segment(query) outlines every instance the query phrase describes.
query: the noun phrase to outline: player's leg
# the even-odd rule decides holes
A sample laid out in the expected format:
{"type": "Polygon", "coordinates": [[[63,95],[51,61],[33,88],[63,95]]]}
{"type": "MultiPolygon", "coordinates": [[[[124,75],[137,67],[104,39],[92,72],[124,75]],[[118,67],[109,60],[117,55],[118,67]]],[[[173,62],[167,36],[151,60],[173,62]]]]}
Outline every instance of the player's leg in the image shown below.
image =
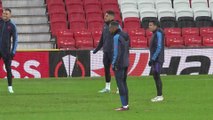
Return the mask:
{"type": "Polygon", "coordinates": [[[129,101],[128,92],[127,80],[128,68],[127,66],[125,69],[124,67],[124,84],[126,92],[126,93],[127,98],[126,96],[127,105],[129,101]]]}
{"type": "Polygon", "coordinates": [[[153,69],[152,67],[153,73],[153,78],[154,78],[157,91],[157,96],[150,101],[155,102],[162,101],[164,99],[162,93],[162,85],[163,87],[162,82],[160,76],[160,74],[162,66],[160,63],[156,62],[157,63],[154,63],[153,67],[152,65],[153,69]]]}
{"type": "Polygon", "coordinates": [[[104,53],[103,60],[104,68],[105,76],[105,80],[106,84],[105,82],[105,88],[99,91],[101,93],[111,92],[110,91],[110,85],[111,79],[110,68],[111,64],[108,53],[104,53]]]}
{"type": "Polygon", "coordinates": [[[10,57],[6,57],[8,58],[4,58],[5,67],[7,72],[8,88],[8,90],[10,93],[14,93],[12,86],[12,78],[11,65],[11,61],[12,61],[10,57]]]}
{"type": "Polygon", "coordinates": [[[128,107],[128,103],[127,98],[128,100],[127,96],[128,98],[127,94],[127,90],[125,86],[124,79],[124,69],[120,69],[120,70],[115,71],[116,82],[119,90],[120,98],[122,105],[123,106],[114,110],[121,111],[126,110],[130,109],[128,107]]]}

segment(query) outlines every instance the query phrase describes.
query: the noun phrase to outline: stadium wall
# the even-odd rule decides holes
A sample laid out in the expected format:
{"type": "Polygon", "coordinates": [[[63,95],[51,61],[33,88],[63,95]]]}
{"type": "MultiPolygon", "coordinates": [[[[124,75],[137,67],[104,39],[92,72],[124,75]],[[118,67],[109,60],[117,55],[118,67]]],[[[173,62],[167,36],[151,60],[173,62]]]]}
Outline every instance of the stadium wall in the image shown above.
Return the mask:
{"type": "MultiPolygon", "coordinates": [[[[12,62],[12,73],[15,78],[37,78],[60,77],[83,77],[88,76],[95,77],[104,76],[104,70],[102,60],[103,54],[101,50],[96,54],[92,54],[92,51],[86,50],[66,50],[64,51],[18,51],[12,62]]],[[[188,74],[192,75],[207,74],[213,74],[213,48],[207,48],[203,49],[165,49],[165,62],[162,70],[162,74],[167,75],[184,75],[188,74]]],[[[147,76],[151,74],[150,72],[151,70],[147,63],[149,60],[149,50],[130,50],[130,63],[128,75],[133,76],[147,76]]],[[[0,78],[5,78],[6,74],[3,62],[1,59],[0,64],[0,78]]]]}

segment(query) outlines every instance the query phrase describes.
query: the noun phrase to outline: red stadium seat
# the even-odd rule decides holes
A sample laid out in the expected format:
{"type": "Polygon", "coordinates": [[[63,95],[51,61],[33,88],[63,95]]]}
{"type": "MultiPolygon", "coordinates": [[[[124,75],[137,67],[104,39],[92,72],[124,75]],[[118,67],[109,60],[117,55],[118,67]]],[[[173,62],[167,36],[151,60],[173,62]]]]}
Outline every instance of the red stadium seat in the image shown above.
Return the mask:
{"type": "Polygon", "coordinates": [[[190,35],[199,36],[199,28],[193,27],[191,28],[182,28],[182,35],[183,37],[186,36],[190,35]]]}
{"type": "Polygon", "coordinates": [[[184,46],[184,42],[182,37],[178,35],[170,35],[172,36],[167,36],[166,39],[166,46],[169,47],[183,47],[184,46]]]}
{"type": "Polygon", "coordinates": [[[89,20],[88,21],[88,29],[91,30],[98,29],[102,29],[103,27],[103,22],[104,24],[103,20],[95,19],[91,19],[89,20]]]}
{"type": "Polygon", "coordinates": [[[85,20],[85,16],[84,12],[73,11],[69,13],[68,14],[68,19],[69,21],[74,20],[85,20]]]}
{"type": "Polygon", "coordinates": [[[58,32],[57,35],[57,47],[60,49],[65,49],[63,48],[68,49],[66,48],[71,49],[75,49],[75,41],[73,37],[73,33],[69,30],[62,30],[58,32]]]}
{"type": "Polygon", "coordinates": [[[100,1],[102,5],[109,4],[117,4],[118,6],[118,1],[116,0],[100,0],[100,1]]]}
{"type": "Polygon", "coordinates": [[[67,16],[65,11],[56,11],[58,12],[50,13],[49,18],[50,16],[50,21],[57,21],[58,20],[67,21],[67,16]]]}
{"type": "Polygon", "coordinates": [[[207,35],[203,36],[203,45],[206,46],[213,47],[213,35],[207,35]]]}
{"type": "Polygon", "coordinates": [[[213,27],[202,27],[204,28],[200,28],[200,34],[201,36],[205,36],[211,34],[212,36],[213,32],[213,27]]]}
{"type": "Polygon", "coordinates": [[[124,28],[129,28],[127,29],[132,28],[140,28],[140,19],[135,17],[127,17],[129,18],[125,18],[124,21],[124,28]]]}
{"type": "Polygon", "coordinates": [[[92,35],[94,43],[94,47],[98,47],[96,46],[98,45],[102,34],[102,30],[100,29],[101,30],[96,29],[98,30],[93,30],[92,33],[92,35]]]}
{"type": "Polygon", "coordinates": [[[130,36],[139,36],[137,37],[145,36],[145,30],[141,28],[136,28],[134,29],[127,29],[128,32],[130,36]]]}
{"type": "Polygon", "coordinates": [[[119,14],[120,16],[120,10],[118,6],[113,6],[115,5],[111,6],[113,5],[104,5],[106,6],[102,6],[102,9],[103,13],[106,13],[106,11],[111,10],[115,12],[115,14],[119,14]]]}
{"type": "Polygon", "coordinates": [[[179,28],[165,28],[164,31],[165,35],[168,36],[174,35],[175,36],[181,36],[181,29],[179,28]]]}
{"type": "Polygon", "coordinates": [[[4,9],[0,8],[0,17],[2,17],[2,14],[3,10],[4,9]]]}
{"type": "Polygon", "coordinates": [[[54,3],[48,4],[48,13],[51,13],[59,11],[65,11],[65,6],[63,2],[61,3],[54,3]]]}
{"type": "Polygon", "coordinates": [[[145,38],[147,38],[147,42],[149,48],[150,46],[151,36],[145,38]]]}
{"type": "Polygon", "coordinates": [[[106,12],[108,10],[113,10],[115,12],[120,12],[118,4],[102,4],[102,8],[103,12],[106,12]]]}
{"type": "Polygon", "coordinates": [[[80,0],[65,0],[65,4],[68,5],[72,4],[73,5],[78,4],[83,5],[82,1],[80,0]]]}
{"type": "Polygon", "coordinates": [[[58,31],[67,29],[67,22],[66,21],[62,21],[58,20],[59,21],[51,21],[50,23],[52,35],[56,35],[58,31]]]}
{"type": "Polygon", "coordinates": [[[147,41],[146,37],[143,36],[139,37],[135,36],[137,37],[132,36],[132,38],[130,35],[130,40],[131,44],[130,42],[132,48],[147,48],[147,41]]]}
{"type": "Polygon", "coordinates": [[[101,5],[99,1],[100,0],[85,0],[84,5],[85,11],[87,11],[91,9],[99,11],[100,10],[101,12],[101,5]]]}
{"type": "Polygon", "coordinates": [[[102,11],[100,11],[89,9],[91,10],[87,10],[86,13],[86,19],[88,20],[92,19],[96,19],[103,20],[103,15],[102,11]]]}
{"type": "Polygon", "coordinates": [[[87,28],[86,25],[86,21],[84,20],[72,20],[68,21],[70,22],[70,29],[74,31],[78,30],[82,30],[83,28],[83,30],[87,28]]]}
{"type": "Polygon", "coordinates": [[[47,5],[48,4],[57,3],[63,3],[63,0],[46,0],[47,5]]]}
{"type": "Polygon", "coordinates": [[[85,5],[90,4],[96,4],[96,3],[100,4],[100,1],[98,0],[84,0],[84,3],[85,5]]]}
{"type": "Polygon", "coordinates": [[[187,35],[189,36],[185,36],[184,39],[185,46],[194,47],[198,47],[202,45],[202,38],[199,36],[191,35],[187,35]]]}
{"type": "Polygon", "coordinates": [[[90,32],[87,30],[80,30],[82,31],[75,32],[74,35],[76,42],[76,48],[81,49],[92,49],[93,47],[93,41],[92,37],[91,32],[90,32]]]}
{"type": "Polygon", "coordinates": [[[2,5],[2,1],[0,0],[0,17],[2,17],[2,11],[3,13],[2,5]]]}
{"type": "Polygon", "coordinates": [[[151,37],[153,33],[149,30],[147,28],[145,32],[146,33],[146,37],[151,37]]]}
{"type": "Polygon", "coordinates": [[[77,4],[68,4],[67,6],[66,4],[67,11],[68,13],[75,12],[80,12],[84,13],[83,5],[77,4]]]}
{"type": "Polygon", "coordinates": [[[139,29],[127,29],[127,31],[130,37],[130,42],[131,40],[130,46],[133,48],[138,48],[147,47],[147,39],[145,37],[145,30],[141,28],[137,28],[139,29]]]}

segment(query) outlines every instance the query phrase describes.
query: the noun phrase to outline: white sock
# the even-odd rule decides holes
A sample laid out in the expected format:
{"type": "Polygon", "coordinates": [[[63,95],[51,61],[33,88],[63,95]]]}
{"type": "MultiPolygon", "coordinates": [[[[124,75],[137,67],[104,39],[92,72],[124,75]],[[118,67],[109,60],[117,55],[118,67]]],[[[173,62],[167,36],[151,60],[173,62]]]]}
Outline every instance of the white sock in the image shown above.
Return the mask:
{"type": "Polygon", "coordinates": [[[106,84],[105,88],[109,90],[110,90],[110,82],[106,83],[106,84]]]}

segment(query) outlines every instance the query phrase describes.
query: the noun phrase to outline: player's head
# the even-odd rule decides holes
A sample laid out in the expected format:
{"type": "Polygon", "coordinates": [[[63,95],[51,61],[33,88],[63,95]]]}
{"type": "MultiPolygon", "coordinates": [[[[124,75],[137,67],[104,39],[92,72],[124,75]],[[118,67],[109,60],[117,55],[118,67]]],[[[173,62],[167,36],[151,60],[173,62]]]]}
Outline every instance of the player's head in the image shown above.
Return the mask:
{"type": "Polygon", "coordinates": [[[109,25],[109,30],[111,34],[114,34],[119,28],[119,23],[115,21],[112,21],[109,25]]]}
{"type": "Polygon", "coordinates": [[[4,8],[2,14],[2,18],[5,22],[6,21],[10,20],[11,16],[11,9],[7,8],[4,8]]]}
{"type": "Polygon", "coordinates": [[[106,12],[104,18],[105,23],[106,22],[109,22],[113,20],[114,20],[115,15],[114,11],[110,10],[109,10],[107,11],[106,12]]]}
{"type": "Polygon", "coordinates": [[[149,30],[153,32],[154,31],[156,31],[159,25],[157,20],[150,20],[149,23],[149,30]]]}

